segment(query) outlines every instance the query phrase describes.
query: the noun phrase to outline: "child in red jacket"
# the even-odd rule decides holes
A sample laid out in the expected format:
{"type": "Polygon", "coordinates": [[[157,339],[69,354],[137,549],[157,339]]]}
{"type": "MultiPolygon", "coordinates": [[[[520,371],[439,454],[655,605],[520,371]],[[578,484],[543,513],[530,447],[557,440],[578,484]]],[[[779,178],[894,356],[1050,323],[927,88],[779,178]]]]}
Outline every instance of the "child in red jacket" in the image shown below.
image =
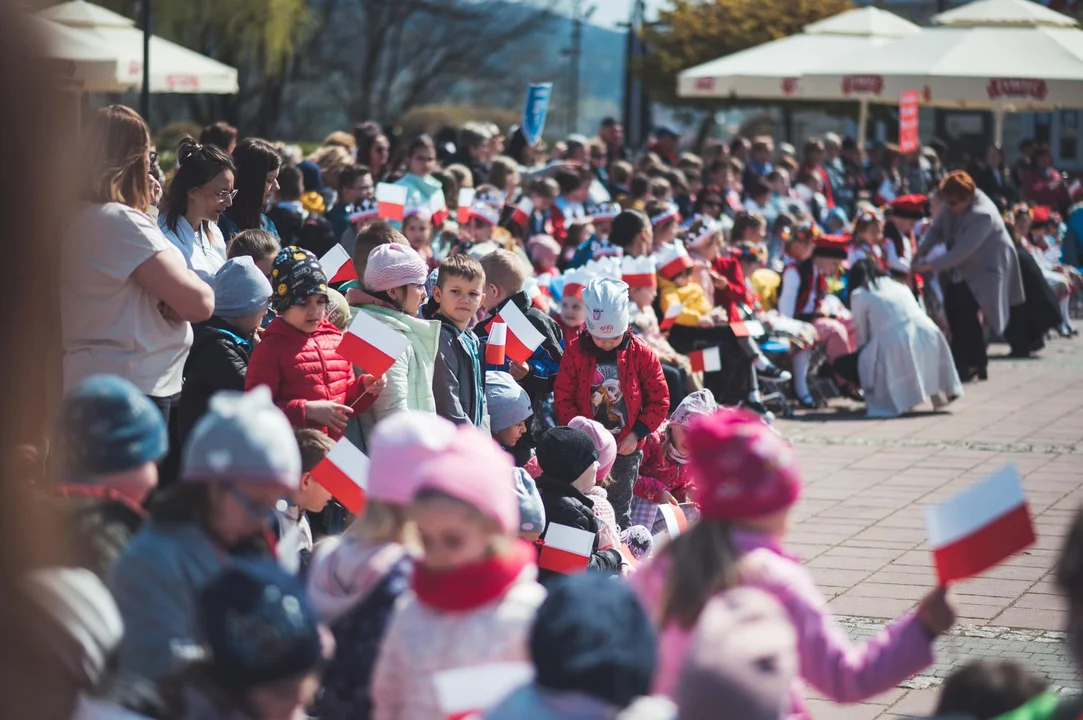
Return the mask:
{"type": "Polygon", "coordinates": [[[581,416],[598,421],[617,438],[618,454],[611,472],[612,480],[608,493],[621,529],[631,526],[632,490],[642,458],[642,447],[648,436],[663,423],[669,408],[669,392],[658,357],[649,345],[629,331],[630,305],[627,285],[621,281],[608,278],[594,278],[583,292],[587,329],[567,345],[555,388],[555,407],[559,423],[565,425],[575,417],[581,416]]]}
{"type": "Polygon", "coordinates": [[[351,415],[370,407],[382,387],[373,375],[356,376],[352,364],[337,352],[342,333],[326,318],[328,299],[326,274],[313,253],[291,245],[282,249],[275,260],[272,271],[272,307],[279,315],[269,326],[252,353],[246,377],[246,391],[263,384],[270,388],[276,405],[281,408],[294,427],[319,429],[335,439],[341,436],[351,415]]]}
{"type": "Polygon", "coordinates": [[[643,459],[635,486],[632,504],[632,523],[643,525],[655,534],[664,528],[664,522],[657,508],[664,503],[683,505],[695,502],[692,492],[692,479],[688,471],[688,451],[685,433],[687,426],[697,417],[713,414],[719,409],[711,390],[704,389],[688,395],[673,412],[668,421],[648,438],[643,451],[643,459]]]}

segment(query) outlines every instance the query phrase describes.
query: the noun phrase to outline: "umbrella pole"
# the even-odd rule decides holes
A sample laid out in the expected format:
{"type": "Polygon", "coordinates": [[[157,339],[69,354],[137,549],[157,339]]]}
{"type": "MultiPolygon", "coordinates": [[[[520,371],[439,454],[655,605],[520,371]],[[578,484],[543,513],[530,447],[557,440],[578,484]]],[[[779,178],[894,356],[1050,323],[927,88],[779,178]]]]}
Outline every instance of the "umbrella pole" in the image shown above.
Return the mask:
{"type": "Polygon", "coordinates": [[[151,101],[150,94],[150,51],[151,27],[151,0],[142,0],[142,6],[143,52],[143,81],[140,101],[142,118],[150,125],[150,105],[151,101]]]}
{"type": "Polygon", "coordinates": [[[857,145],[860,150],[864,150],[866,143],[866,130],[868,121],[869,101],[863,97],[859,102],[858,126],[857,135],[857,145]]]}
{"type": "Polygon", "coordinates": [[[998,107],[993,110],[994,120],[994,144],[1002,148],[1004,123],[1005,112],[1003,108],[998,107]]]}

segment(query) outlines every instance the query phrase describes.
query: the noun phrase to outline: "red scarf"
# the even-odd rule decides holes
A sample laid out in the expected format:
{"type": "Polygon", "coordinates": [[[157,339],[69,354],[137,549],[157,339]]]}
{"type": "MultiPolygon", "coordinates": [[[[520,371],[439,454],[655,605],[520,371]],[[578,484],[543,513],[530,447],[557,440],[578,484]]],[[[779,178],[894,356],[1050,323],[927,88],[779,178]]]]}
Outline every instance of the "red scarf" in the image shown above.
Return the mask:
{"type": "Polygon", "coordinates": [[[515,582],[525,567],[535,562],[536,554],[529,544],[517,540],[513,547],[503,554],[449,571],[438,572],[427,569],[422,563],[416,566],[413,573],[412,587],[419,600],[433,609],[445,612],[463,612],[481,607],[503,596],[515,582]]]}

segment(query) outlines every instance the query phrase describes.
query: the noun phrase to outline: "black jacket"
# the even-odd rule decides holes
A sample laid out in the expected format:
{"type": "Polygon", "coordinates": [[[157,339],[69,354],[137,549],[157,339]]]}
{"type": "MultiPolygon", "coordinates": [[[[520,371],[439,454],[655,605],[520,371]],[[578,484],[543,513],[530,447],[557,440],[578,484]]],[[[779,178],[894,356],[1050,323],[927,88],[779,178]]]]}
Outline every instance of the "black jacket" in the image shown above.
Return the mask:
{"type": "Polygon", "coordinates": [[[432,318],[441,322],[441,332],[438,344],[438,354],[435,365],[433,387],[437,414],[457,424],[474,424],[472,415],[479,393],[482,399],[482,416],[479,420],[483,423],[485,419],[484,384],[485,373],[483,354],[479,347],[479,363],[481,363],[481,386],[478,387],[472,365],[472,359],[459,330],[448,318],[438,312],[432,318]]]}
{"type": "Polygon", "coordinates": [[[234,390],[243,392],[245,387],[245,377],[252,349],[250,342],[226,320],[213,315],[209,320],[194,326],[194,340],[183,370],[184,381],[178,411],[179,437],[182,444],[193,426],[206,411],[211,396],[221,390],[234,390]]]}
{"type": "Polygon", "coordinates": [[[100,485],[69,484],[57,486],[55,501],[59,505],[64,520],[62,524],[66,531],[71,533],[68,546],[75,555],[69,560],[75,565],[92,571],[105,581],[114,562],[126,549],[132,538],[140,529],[146,514],[142,509],[118,494],[100,485]]]}
{"type": "MultiPolygon", "coordinates": [[[[599,551],[598,533],[601,527],[593,512],[593,501],[585,496],[567,482],[551,477],[543,473],[537,480],[537,485],[546,513],[546,531],[552,523],[581,529],[595,534],[593,550],[587,569],[612,574],[619,572],[622,561],[620,552],[612,548],[599,551]]],[[[539,569],[539,579],[544,581],[562,575],[543,569],[539,569]]]]}

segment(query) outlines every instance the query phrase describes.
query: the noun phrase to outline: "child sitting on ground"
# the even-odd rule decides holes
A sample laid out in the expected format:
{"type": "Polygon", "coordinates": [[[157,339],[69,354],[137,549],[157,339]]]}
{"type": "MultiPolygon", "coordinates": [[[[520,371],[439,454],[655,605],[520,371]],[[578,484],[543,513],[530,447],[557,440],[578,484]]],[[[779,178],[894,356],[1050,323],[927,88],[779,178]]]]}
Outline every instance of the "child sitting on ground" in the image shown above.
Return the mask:
{"type": "Polygon", "coordinates": [[[266,316],[272,291],[271,285],[250,256],[226,260],[213,279],[215,294],[215,311],[211,318],[194,326],[194,340],[184,366],[184,382],[181,394],[178,419],[180,443],[186,439],[193,425],[205,413],[211,396],[221,390],[244,391],[251,352],[258,341],[256,332],[266,316]]]}
{"type": "Polygon", "coordinates": [[[284,412],[295,428],[316,428],[336,439],[341,436],[350,417],[371,406],[384,383],[368,373],[356,377],[352,364],[337,352],[342,333],[326,319],[327,302],[327,278],[316,257],[306,250],[292,246],[283,248],[276,259],[272,271],[274,295],[271,302],[279,315],[266,330],[261,341],[252,352],[245,383],[247,391],[263,384],[270,388],[274,401],[284,412]]]}
{"type": "Polygon", "coordinates": [[[398,598],[409,589],[416,539],[406,509],[413,491],[403,475],[403,468],[412,468],[448,445],[455,436],[455,427],[449,422],[430,413],[403,411],[382,422],[371,438],[367,501],[362,513],[342,536],[318,544],[308,580],[308,592],[322,621],[328,624],[335,638],[335,654],[324,672],[323,690],[314,708],[316,716],[323,718],[370,718],[374,706],[370,694],[372,675],[379,649],[398,598]]]}
{"type": "Polygon", "coordinates": [[[296,430],[297,443],[301,454],[302,470],[299,488],[292,498],[292,502],[285,503],[285,509],[276,508],[276,533],[279,539],[286,538],[292,533],[299,533],[298,549],[300,554],[302,574],[308,567],[314,544],[312,529],[307,513],[321,513],[331,499],[331,493],[313,478],[312,471],[335,445],[325,433],[311,429],[296,430]]]}
{"type": "Polygon", "coordinates": [[[647,438],[664,420],[669,407],[669,394],[659,359],[647,344],[629,331],[630,311],[627,284],[608,278],[594,278],[583,293],[586,310],[586,331],[569,345],[555,391],[555,406],[559,423],[568,424],[576,415],[596,420],[617,438],[618,454],[612,472],[612,483],[607,491],[620,527],[624,529],[631,525],[631,505],[632,491],[642,457],[641,449],[647,438]]]}
{"type": "Polygon", "coordinates": [[[434,679],[443,672],[486,664],[528,661],[527,636],[545,593],[536,581],[535,553],[530,545],[516,538],[520,527],[519,506],[511,480],[513,469],[507,454],[477,428],[459,425],[450,443],[420,462],[402,465],[399,479],[415,492],[410,512],[425,552],[415,567],[412,581],[413,593],[395,610],[377,659],[372,686],[375,719],[447,717],[452,708],[441,708],[434,679]]]}
{"type": "MultiPolygon", "coordinates": [[[[620,538],[602,537],[603,526],[593,512],[594,501],[584,494],[595,486],[600,465],[598,452],[590,435],[583,431],[568,427],[556,427],[547,431],[539,441],[537,459],[542,472],[536,481],[545,507],[546,530],[554,524],[585,530],[595,535],[588,568],[612,574],[618,573],[622,563],[621,554],[616,547],[620,538]],[[603,548],[603,542],[612,543],[613,547],[603,548]]],[[[540,569],[539,576],[543,581],[560,575],[552,570],[540,569]]]]}
{"type": "Polygon", "coordinates": [[[485,275],[480,263],[467,255],[456,255],[446,259],[439,268],[436,286],[429,304],[439,309],[431,316],[440,322],[440,336],[433,378],[433,392],[437,414],[457,424],[472,424],[479,427],[484,426],[487,417],[484,382],[484,366],[479,339],[469,327],[474,320],[484,298],[485,275]]]}
{"type": "Polygon", "coordinates": [[[526,422],[532,415],[530,400],[525,391],[515,381],[510,374],[498,371],[487,371],[485,385],[489,427],[493,439],[510,454],[520,440],[528,431],[526,422]]]}
{"type": "MultiPolygon", "coordinates": [[[[654,686],[657,693],[672,695],[688,647],[689,635],[710,597],[738,584],[766,590],[783,605],[796,629],[802,679],[831,701],[853,703],[884,692],[933,663],[933,641],[953,625],[955,616],[944,587],[931,591],[915,609],[858,647],[841,631],[806,568],[786,553],[783,543],[791,510],[800,495],[802,482],[792,447],[757,416],[742,409],[729,409],[695,421],[688,431],[689,465],[701,509],[701,520],[667,545],[648,567],[640,569],[633,580],[643,601],[661,629],[659,672],[654,686]]],[[[789,715],[806,715],[800,688],[793,688],[789,715]]]]}
{"type": "Polygon", "coordinates": [[[644,448],[644,457],[634,489],[632,512],[633,522],[646,526],[654,535],[665,528],[665,522],[658,510],[661,504],[684,505],[695,501],[688,464],[687,428],[696,418],[712,414],[718,409],[711,391],[704,389],[688,395],[670,417],[667,423],[651,434],[644,448]]]}

